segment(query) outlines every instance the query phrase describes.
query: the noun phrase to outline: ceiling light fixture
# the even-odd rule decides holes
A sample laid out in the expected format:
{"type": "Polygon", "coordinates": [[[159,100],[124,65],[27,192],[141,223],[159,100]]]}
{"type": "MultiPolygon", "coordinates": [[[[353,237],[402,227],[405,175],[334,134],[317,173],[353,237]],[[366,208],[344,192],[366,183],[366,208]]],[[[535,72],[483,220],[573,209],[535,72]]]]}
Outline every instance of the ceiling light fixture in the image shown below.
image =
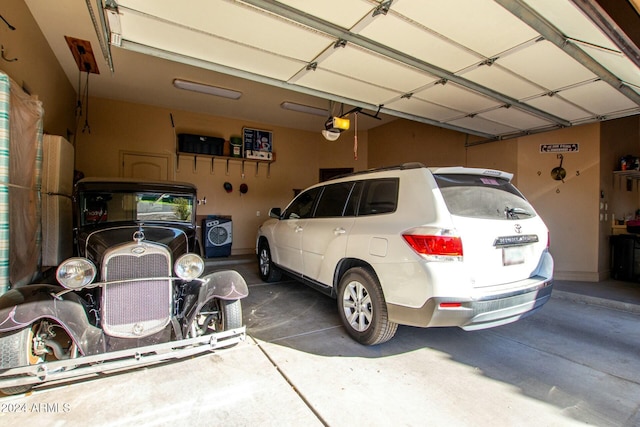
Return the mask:
{"type": "Polygon", "coordinates": [[[328,110],[316,107],[309,106],[295,103],[286,101],[280,104],[281,108],[288,110],[316,115],[325,117],[329,115],[328,110]]]}
{"type": "Polygon", "coordinates": [[[199,83],[178,79],[174,79],[173,84],[176,88],[198,92],[236,100],[242,96],[242,92],[237,91],[218,87],[205,84],[199,83]]]}
{"type": "Polygon", "coordinates": [[[340,132],[323,129],[321,132],[321,133],[324,137],[326,139],[329,141],[335,141],[339,138],[340,134],[340,132]]]}

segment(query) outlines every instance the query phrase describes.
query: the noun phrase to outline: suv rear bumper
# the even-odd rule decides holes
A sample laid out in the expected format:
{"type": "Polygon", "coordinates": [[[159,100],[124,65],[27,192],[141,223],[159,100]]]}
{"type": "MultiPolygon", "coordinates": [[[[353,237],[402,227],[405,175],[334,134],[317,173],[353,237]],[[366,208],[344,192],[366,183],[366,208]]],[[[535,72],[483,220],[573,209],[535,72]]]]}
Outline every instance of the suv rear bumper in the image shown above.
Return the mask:
{"type": "Polygon", "coordinates": [[[435,297],[428,300],[422,307],[412,308],[388,304],[389,320],[398,324],[422,327],[449,327],[456,326],[466,330],[476,330],[489,328],[510,323],[534,313],[542,307],[550,298],[553,286],[551,280],[546,280],[541,277],[534,286],[514,292],[493,295],[477,299],[463,300],[459,298],[435,297]],[[441,303],[460,303],[460,305],[443,307],[441,303]]]}

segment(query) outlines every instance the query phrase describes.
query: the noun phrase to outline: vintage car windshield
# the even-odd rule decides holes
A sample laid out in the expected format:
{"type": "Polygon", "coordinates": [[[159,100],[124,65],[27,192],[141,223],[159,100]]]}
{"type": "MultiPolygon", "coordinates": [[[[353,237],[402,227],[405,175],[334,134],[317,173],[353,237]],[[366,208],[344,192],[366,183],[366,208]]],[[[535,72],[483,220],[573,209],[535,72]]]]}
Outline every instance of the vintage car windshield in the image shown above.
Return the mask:
{"type": "Polygon", "coordinates": [[[187,194],[178,194],[154,192],[116,192],[93,191],[80,193],[78,199],[81,215],[80,221],[82,225],[94,225],[99,223],[129,221],[156,221],[191,222],[194,206],[194,196],[187,194]]]}

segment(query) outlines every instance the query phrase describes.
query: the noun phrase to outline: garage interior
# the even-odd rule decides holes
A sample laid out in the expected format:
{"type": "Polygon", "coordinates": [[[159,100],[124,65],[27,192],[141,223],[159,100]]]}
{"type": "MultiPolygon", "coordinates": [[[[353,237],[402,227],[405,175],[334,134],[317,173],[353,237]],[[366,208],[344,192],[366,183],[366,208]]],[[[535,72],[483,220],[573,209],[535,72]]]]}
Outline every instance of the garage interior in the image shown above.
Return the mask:
{"type": "Polygon", "coordinates": [[[199,190],[199,215],[223,215],[233,218],[232,255],[253,254],[256,231],[271,207],[285,207],[296,191],[318,182],[320,170],[344,168],[356,171],[414,161],[430,166],[455,165],[499,169],[514,173],[514,181],[549,226],[557,279],[598,282],[611,276],[610,238],[616,220],[634,219],[640,204],[640,171],[620,171],[622,156],[640,156],[640,22],[638,1],[572,0],[419,1],[337,0],[319,2],[254,0],[194,1],[188,4],[152,1],[6,0],[1,8],[0,39],[2,54],[0,69],[44,104],[43,132],[66,137],[75,147],[75,168],[87,176],[119,176],[150,177],[195,183],[199,190]],[[245,128],[263,130],[272,135],[273,159],[247,159],[224,155],[179,152],[179,134],[206,135],[228,141],[243,134],[245,128]],[[333,131],[340,137],[330,142],[322,133],[331,117],[349,118],[350,128],[333,131]],[[222,88],[228,97],[180,89],[175,81],[201,83],[200,89],[222,88]],[[550,172],[560,165],[567,171],[561,180],[550,172]]]}

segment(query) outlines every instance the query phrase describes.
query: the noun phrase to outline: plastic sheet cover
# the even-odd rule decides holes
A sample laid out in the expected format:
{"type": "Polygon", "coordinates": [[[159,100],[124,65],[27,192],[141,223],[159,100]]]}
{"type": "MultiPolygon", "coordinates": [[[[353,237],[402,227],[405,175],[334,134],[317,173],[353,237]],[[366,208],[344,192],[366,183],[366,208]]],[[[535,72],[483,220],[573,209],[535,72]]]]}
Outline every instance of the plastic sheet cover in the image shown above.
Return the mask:
{"type": "Polygon", "coordinates": [[[24,285],[34,280],[40,273],[41,247],[41,201],[40,196],[42,161],[42,127],[43,109],[40,101],[24,92],[17,83],[9,78],[9,171],[9,179],[7,184],[9,197],[9,282],[12,287],[24,285]]]}

